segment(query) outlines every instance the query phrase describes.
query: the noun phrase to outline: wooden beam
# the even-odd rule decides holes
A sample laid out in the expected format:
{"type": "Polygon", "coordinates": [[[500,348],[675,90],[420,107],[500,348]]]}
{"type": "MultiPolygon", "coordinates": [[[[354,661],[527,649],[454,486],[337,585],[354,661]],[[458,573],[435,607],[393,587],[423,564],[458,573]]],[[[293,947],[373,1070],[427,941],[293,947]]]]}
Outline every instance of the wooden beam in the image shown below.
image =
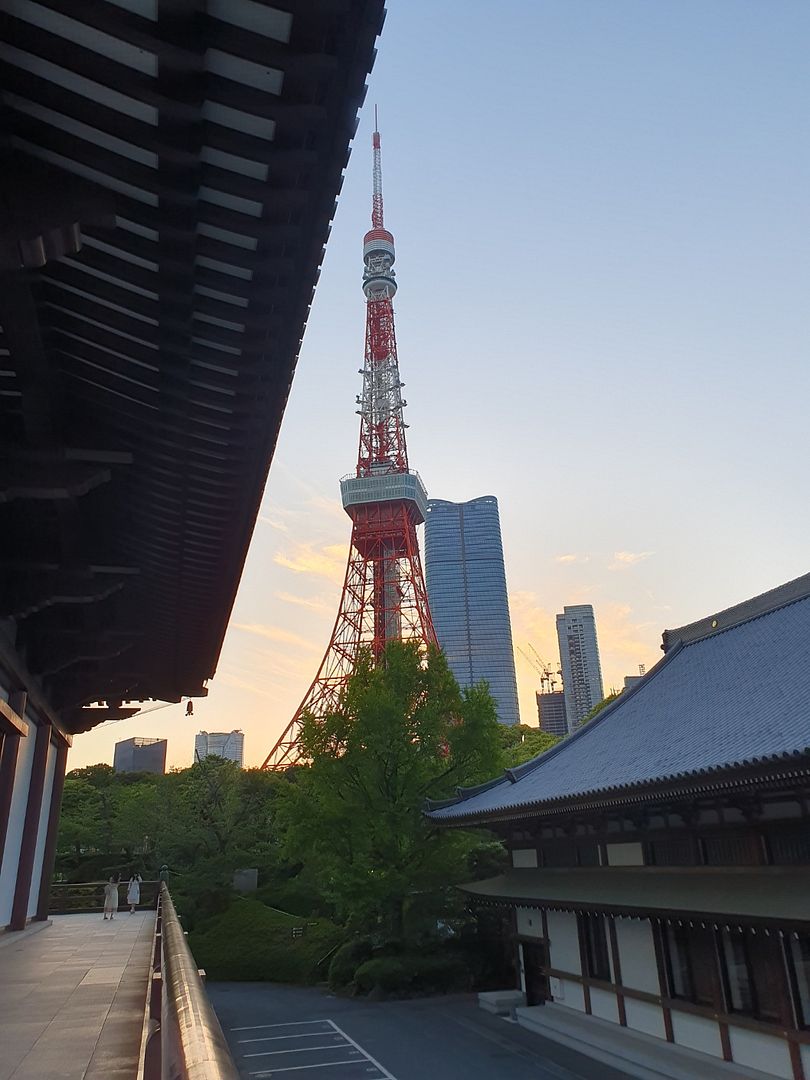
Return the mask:
{"type": "Polygon", "coordinates": [[[0,700],[0,733],[9,734],[15,734],[20,737],[26,737],[28,734],[29,726],[22,716],[18,714],[14,707],[10,704],[4,701],[0,700]]]}
{"type": "Polygon", "coordinates": [[[58,713],[46,696],[39,684],[27,668],[19,654],[4,638],[0,635],[0,669],[4,668],[8,672],[13,684],[23,688],[28,701],[39,716],[49,722],[56,733],[68,746],[72,745],[72,736],[63,725],[58,713]]]}

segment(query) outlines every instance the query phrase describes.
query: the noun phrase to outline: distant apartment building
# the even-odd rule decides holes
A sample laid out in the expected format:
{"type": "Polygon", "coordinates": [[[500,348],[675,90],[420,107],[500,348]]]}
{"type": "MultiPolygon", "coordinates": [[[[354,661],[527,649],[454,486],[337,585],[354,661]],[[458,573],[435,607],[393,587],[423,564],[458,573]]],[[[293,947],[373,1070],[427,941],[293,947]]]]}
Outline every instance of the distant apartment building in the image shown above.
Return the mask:
{"type": "Polygon", "coordinates": [[[126,740],[117,742],[114,749],[114,769],[117,773],[126,772],[146,772],[156,774],[161,774],[165,773],[167,749],[167,739],[135,737],[126,740]]]}
{"type": "Polygon", "coordinates": [[[565,736],[568,732],[566,719],[565,696],[563,691],[541,692],[537,690],[536,695],[539,725],[542,730],[550,734],[561,737],[565,736]]]}
{"type": "Polygon", "coordinates": [[[195,747],[194,758],[195,762],[204,760],[207,756],[218,756],[234,762],[241,768],[244,763],[244,733],[237,729],[230,732],[211,732],[201,731],[195,737],[195,747]]]}
{"type": "Polygon", "coordinates": [[[425,527],[425,565],[428,599],[436,633],[451,670],[462,687],[469,687],[485,679],[496,703],[500,722],[506,725],[519,723],[519,708],[502,542],[497,499],[491,495],[460,503],[435,499],[429,501],[425,527]]]}
{"type": "Polygon", "coordinates": [[[584,717],[604,696],[594,612],[591,605],[565,606],[562,614],[557,614],[556,619],[565,702],[567,728],[569,732],[576,729],[584,717]]]}

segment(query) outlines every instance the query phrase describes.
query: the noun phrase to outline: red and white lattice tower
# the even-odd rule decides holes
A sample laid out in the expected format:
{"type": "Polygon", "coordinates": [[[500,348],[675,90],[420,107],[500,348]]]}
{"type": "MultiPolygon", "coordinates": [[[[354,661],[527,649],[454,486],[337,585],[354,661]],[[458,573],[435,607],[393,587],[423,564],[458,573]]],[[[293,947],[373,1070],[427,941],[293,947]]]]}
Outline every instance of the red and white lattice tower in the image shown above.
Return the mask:
{"type": "Polygon", "coordinates": [[[372,229],[365,234],[363,288],[367,303],[365,351],[362,395],[357,398],[361,420],[358,459],[355,473],[340,481],[342,504],[353,523],[348,562],[339,609],[329,645],[315,679],[295,715],[263,764],[263,768],[283,769],[301,760],[298,739],[302,715],[323,717],[335,708],[362,648],[367,648],[379,660],[391,640],[415,641],[424,646],[437,645],[427,599],[415,528],[425,519],[427,495],[419,475],[408,468],[402,393],[394,328],[393,298],[396,292],[394,236],[384,227],[379,131],[373,135],[373,190],[372,229]]]}

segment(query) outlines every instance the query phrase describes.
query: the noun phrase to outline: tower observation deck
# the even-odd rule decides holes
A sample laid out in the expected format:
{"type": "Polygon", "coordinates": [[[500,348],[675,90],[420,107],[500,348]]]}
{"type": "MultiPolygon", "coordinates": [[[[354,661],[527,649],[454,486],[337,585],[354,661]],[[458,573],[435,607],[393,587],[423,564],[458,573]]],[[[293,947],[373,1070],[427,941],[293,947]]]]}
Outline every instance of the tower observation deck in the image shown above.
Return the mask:
{"type": "Polygon", "coordinates": [[[335,625],[318,673],[294,716],[263,764],[263,768],[281,770],[300,761],[299,733],[303,716],[323,717],[335,708],[363,648],[379,661],[392,640],[413,641],[426,646],[438,645],[430,614],[415,528],[426,519],[427,494],[419,475],[409,468],[403,412],[407,402],[403,399],[395,336],[393,298],[397,290],[394,236],[384,227],[380,141],[378,130],[373,135],[373,177],[372,226],[363,239],[363,288],[367,309],[362,392],[356,399],[361,422],[356,471],[340,481],[342,504],[352,521],[352,533],[344,584],[335,625]]]}

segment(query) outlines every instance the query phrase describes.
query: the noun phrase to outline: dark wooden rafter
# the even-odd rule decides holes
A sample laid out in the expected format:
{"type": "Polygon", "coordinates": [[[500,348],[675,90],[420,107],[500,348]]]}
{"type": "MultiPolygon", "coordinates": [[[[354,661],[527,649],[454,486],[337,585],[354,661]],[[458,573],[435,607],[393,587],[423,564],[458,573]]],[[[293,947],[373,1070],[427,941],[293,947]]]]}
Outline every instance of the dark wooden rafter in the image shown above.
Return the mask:
{"type": "MultiPolygon", "coordinates": [[[[338,0],[319,6],[294,0],[283,12],[258,0],[156,0],[154,19],[96,0],[77,6],[69,0],[15,1],[0,30],[0,273],[10,288],[0,290],[0,370],[0,442],[4,443],[0,487],[0,615],[17,619],[18,643],[58,707],[200,693],[215,668],[288,393],[315,282],[384,12],[381,0],[338,0]],[[102,568],[127,567],[138,575],[98,572],[102,568]]],[[[72,712],[76,730],[90,722],[72,712]]]]}

